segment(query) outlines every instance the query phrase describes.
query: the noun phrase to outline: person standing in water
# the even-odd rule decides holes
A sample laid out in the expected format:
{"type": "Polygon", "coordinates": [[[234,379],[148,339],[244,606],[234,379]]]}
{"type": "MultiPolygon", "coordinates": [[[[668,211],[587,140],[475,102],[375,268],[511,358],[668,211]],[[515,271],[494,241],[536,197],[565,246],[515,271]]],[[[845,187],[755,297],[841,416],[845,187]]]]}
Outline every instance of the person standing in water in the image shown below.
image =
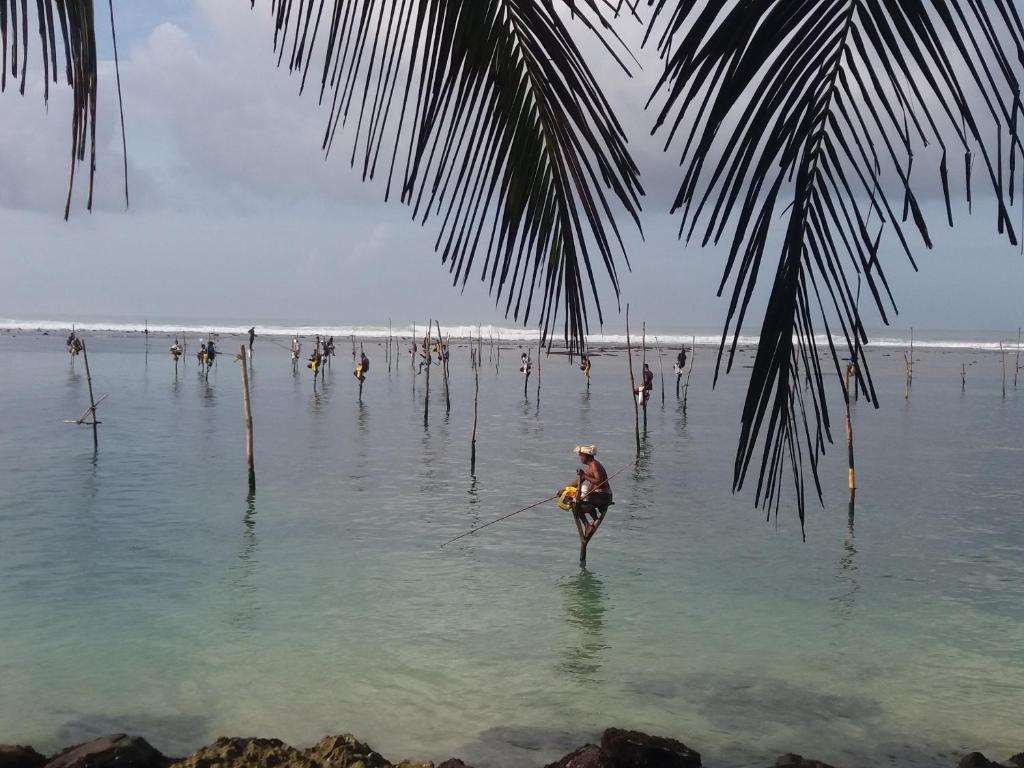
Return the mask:
{"type": "Polygon", "coordinates": [[[250,357],[253,350],[253,346],[254,340],[256,335],[254,326],[248,330],[249,344],[248,342],[250,357]]]}

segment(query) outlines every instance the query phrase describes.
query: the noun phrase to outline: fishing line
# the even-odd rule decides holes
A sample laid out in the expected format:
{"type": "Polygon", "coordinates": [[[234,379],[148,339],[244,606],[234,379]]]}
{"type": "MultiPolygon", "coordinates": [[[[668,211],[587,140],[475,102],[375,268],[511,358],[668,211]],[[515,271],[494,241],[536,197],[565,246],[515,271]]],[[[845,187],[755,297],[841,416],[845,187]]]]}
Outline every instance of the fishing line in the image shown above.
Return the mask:
{"type": "MultiPolygon", "coordinates": [[[[561,495],[561,491],[549,497],[523,508],[510,513],[484,524],[472,529],[441,544],[440,549],[458,540],[459,540],[520,513],[530,510],[550,501],[557,499],[561,495]]],[[[622,472],[631,465],[627,464],[610,475],[603,481],[595,486],[588,492],[588,496],[622,472]]]]}

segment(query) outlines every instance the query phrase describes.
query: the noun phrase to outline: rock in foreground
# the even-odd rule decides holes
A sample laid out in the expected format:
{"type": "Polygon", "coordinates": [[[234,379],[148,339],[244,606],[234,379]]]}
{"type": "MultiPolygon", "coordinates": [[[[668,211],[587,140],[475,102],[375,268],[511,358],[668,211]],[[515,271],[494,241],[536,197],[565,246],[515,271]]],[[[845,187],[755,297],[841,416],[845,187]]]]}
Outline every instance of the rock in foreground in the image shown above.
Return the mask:
{"type": "Polygon", "coordinates": [[[776,768],[832,768],[832,766],[818,761],[806,759],[803,756],[791,753],[788,753],[779,757],[776,762],[776,768]]]}
{"type": "Polygon", "coordinates": [[[604,733],[601,740],[601,747],[608,755],[611,765],[615,768],[701,768],[701,755],[675,739],[647,735],[640,732],[609,728],[604,733]]]}
{"type": "Polygon", "coordinates": [[[389,768],[390,764],[384,757],[350,734],[324,737],[316,746],[306,750],[305,755],[322,768],[389,768]]]}
{"type": "Polygon", "coordinates": [[[173,763],[173,768],[320,768],[320,764],[314,761],[298,750],[277,739],[247,738],[220,738],[213,744],[202,748],[183,760],[173,763]]]}
{"type": "Polygon", "coordinates": [[[170,761],[144,739],[123,734],[116,734],[99,738],[68,748],[54,756],[45,764],[45,768],[165,768],[170,761]]]}
{"type": "Polygon", "coordinates": [[[592,744],[588,744],[570,753],[554,763],[550,764],[545,768],[612,768],[607,753],[600,747],[592,744]]]}
{"type": "Polygon", "coordinates": [[[47,762],[46,758],[31,747],[16,745],[0,745],[0,768],[42,768],[47,762]]]}

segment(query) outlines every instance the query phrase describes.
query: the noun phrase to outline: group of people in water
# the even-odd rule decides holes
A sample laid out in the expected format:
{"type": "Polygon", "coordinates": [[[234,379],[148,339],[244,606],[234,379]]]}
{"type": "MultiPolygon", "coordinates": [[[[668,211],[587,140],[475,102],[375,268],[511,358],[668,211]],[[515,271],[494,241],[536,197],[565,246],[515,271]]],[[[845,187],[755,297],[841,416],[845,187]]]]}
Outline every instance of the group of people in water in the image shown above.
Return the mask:
{"type": "Polygon", "coordinates": [[[450,355],[449,343],[438,338],[431,343],[430,335],[428,334],[423,337],[422,345],[418,345],[414,338],[408,351],[417,371],[417,376],[423,372],[424,367],[433,364],[443,366],[447,372],[450,355]],[[417,353],[420,358],[417,365],[417,353]]]}
{"type": "MultiPolygon", "coordinates": [[[[415,365],[419,356],[417,374],[422,373],[424,366],[436,364],[448,367],[450,352],[448,341],[437,338],[432,340],[427,333],[420,346],[414,338],[408,351],[415,365]]],[[[316,335],[313,350],[308,359],[307,366],[313,373],[314,377],[322,373],[324,364],[329,365],[330,358],[336,354],[334,336],[324,337],[316,335]]],[[[654,388],[654,373],[645,361],[641,374],[641,382],[634,391],[638,404],[646,405],[654,388]]],[[[215,336],[211,334],[208,340],[200,339],[200,349],[196,354],[198,362],[208,371],[215,361],[218,353],[215,342],[215,336]]],[[[354,376],[362,385],[370,368],[369,359],[362,348],[353,371],[354,376]]],[[[673,367],[677,380],[677,388],[687,362],[687,352],[685,347],[678,352],[673,367]]],[[[292,339],[289,348],[294,371],[302,355],[302,342],[296,334],[292,339]]],[[[589,389],[592,365],[590,356],[584,353],[580,359],[580,368],[589,389]]],[[[82,343],[73,329],[66,342],[69,354],[76,355],[82,348],[82,343]]],[[[532,371],[532,360],[528,351],[522,351],[520,358],[520,372],[528,377],[532,371]]],[[[183,346],[176,337],[169,350],[176,363],[184,353],[183,346]]],[[[248,330],[248,347],[250,356],[256,335],[254,326],[248,330]]]]}

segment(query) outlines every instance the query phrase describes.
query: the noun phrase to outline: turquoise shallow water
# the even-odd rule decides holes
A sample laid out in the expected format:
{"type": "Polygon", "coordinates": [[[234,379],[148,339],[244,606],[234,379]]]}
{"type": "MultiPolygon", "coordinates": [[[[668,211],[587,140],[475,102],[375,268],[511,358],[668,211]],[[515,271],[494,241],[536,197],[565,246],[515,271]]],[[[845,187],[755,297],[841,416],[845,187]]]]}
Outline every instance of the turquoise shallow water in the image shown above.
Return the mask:
{"type": "Polygon", "coordinates": [[[462,756],[482,766],[540,765],[615,723],[681,738],[721,766],[761,765],[790,749],[840,764],[950,765],[957,750],[981,749],[1000,759],[1024,748],[1024,387],[1001,399],[997,357],[978,352],[922,352],[910,401],[904,401],[901,356],[874,356],[883,410],[858,403],[854,416],[860,490],[854,529],[847,522],[845,450],[834,447],[825,461],[826,506],[810,506],[805,544],[792,511],[767,524],[747,493],[728,493],[744,370],[711,389],[712,350],[699,349],[687,414],[670,395],[652,400],[644,455],[634,466],[625,357],[595,356],[592,392],[561,358],[544,359],[539,405],[533,383],[524,401],[514,347],[503,349],[500,375],[486,365],[481,377],[478,477],[467,471],[473,383],[463,347],[455,350],[451,414],[446,417],[440,378],[432,376],[430,423],[423,426],[423,376],[414,381],[407,360],[389,378],[381,350],[368,345],[374,367],[359,405],[344,343],[324,389],[314,395],[307,370],[294,377],[284,349],[258,340],[252,374],[258,492],[246,496],[239,373],[226,355],[205,382],[191,360],[174,370],[161,337],[146,356],[141,336],[97,335],[89,339],[95,387],[104,394],[99,454],[87,430],[60,423],[81,413],[88,398],[81,359],[70,369],[60,335],[0,334],[0,739],[51,749],[104,731],[138,731],[168,753],[183,753],[222,734],[274,735],[302,745],[331,732],[353,731],[393,758],[462,756]],[[552,503],[441,550],[437,545],[467,528],[544,497],[573,476],[572,445],[597,441],[607,468],[630,467],[613,481],[618,503],[591,547],[588,569],[579,569],[574,529],[552,503]],[[972,359],[966,395],[960,392],[959,367],[972,359]]]}

